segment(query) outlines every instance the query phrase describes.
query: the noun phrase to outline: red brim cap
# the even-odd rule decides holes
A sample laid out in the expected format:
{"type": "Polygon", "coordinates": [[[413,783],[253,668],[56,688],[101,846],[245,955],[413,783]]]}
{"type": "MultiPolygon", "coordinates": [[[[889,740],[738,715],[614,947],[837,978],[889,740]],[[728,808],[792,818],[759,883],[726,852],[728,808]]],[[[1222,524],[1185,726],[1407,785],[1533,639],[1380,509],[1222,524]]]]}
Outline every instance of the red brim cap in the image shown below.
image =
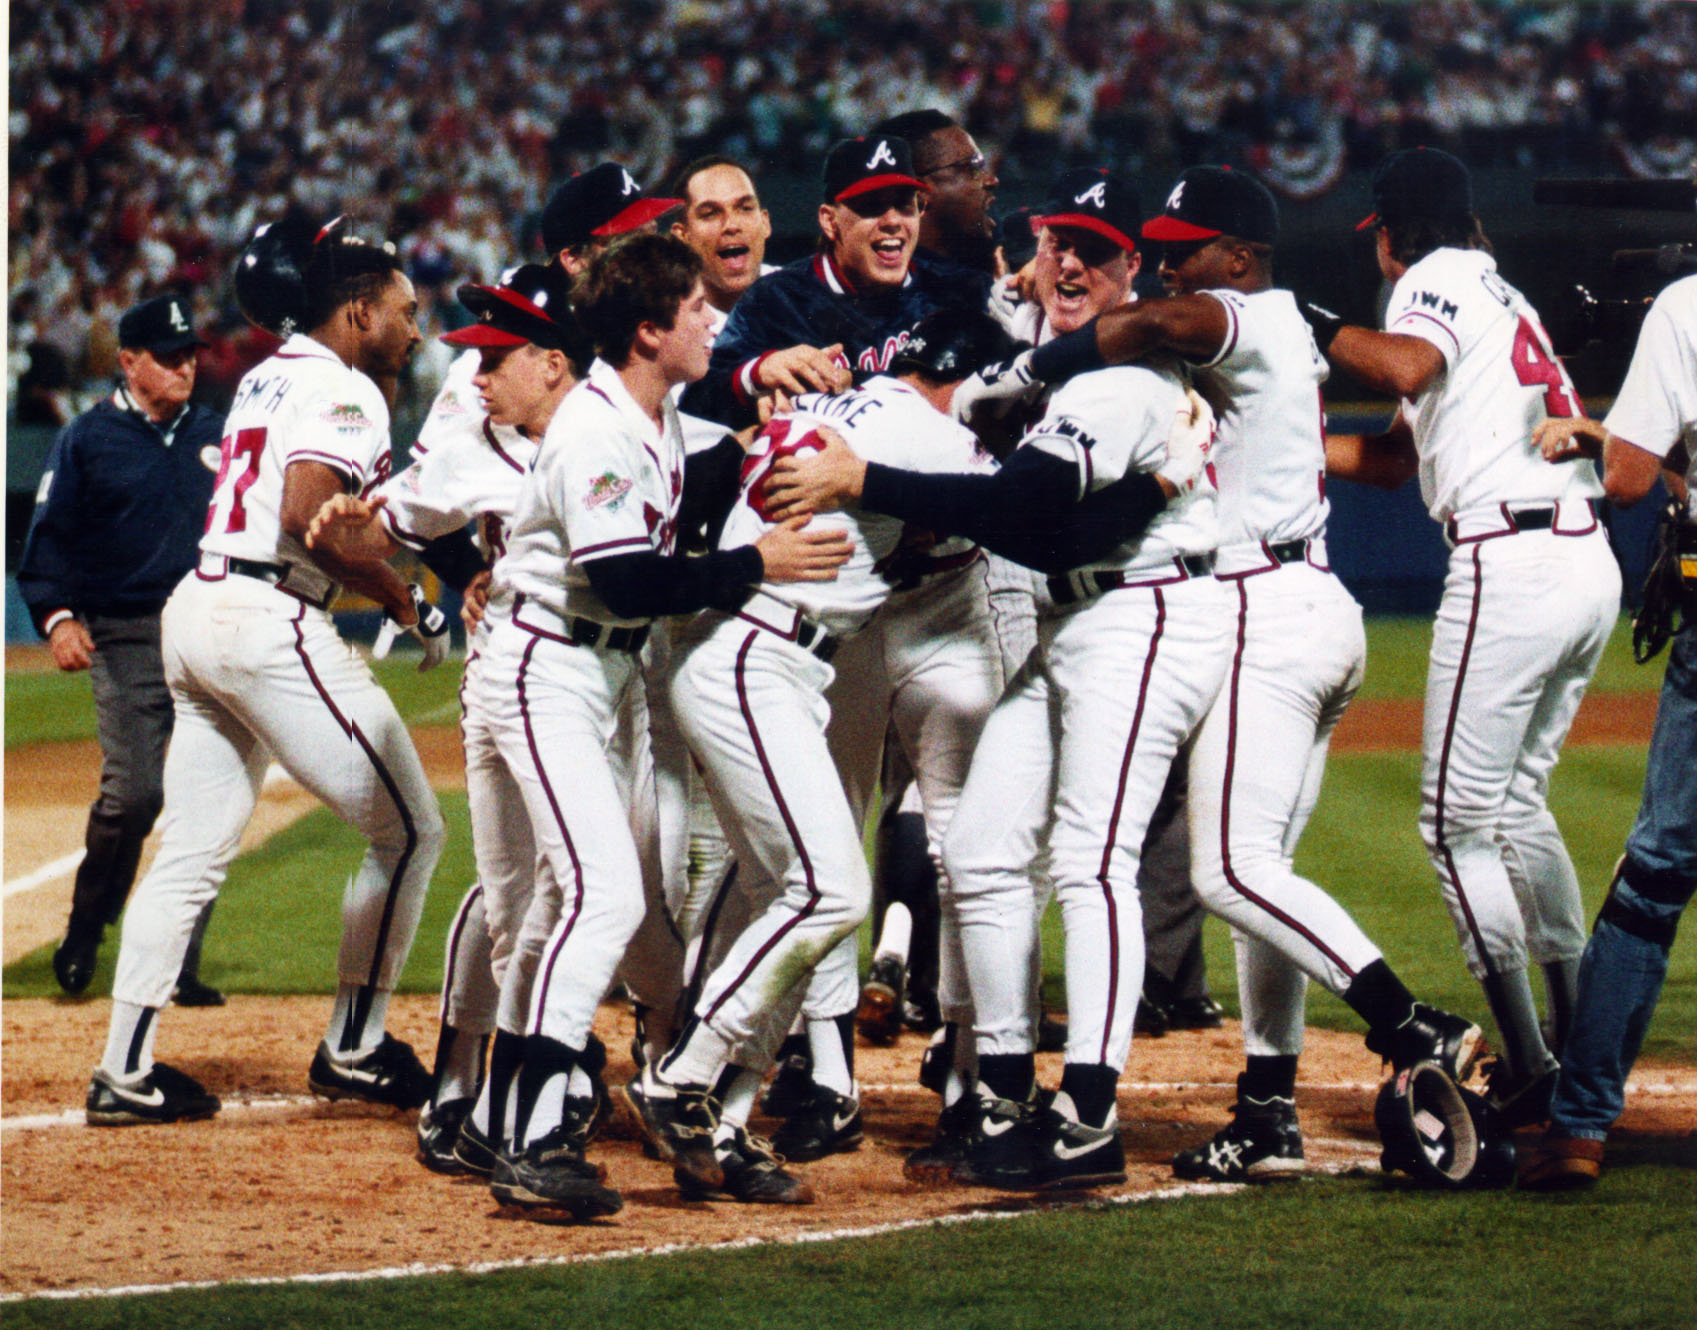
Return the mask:
{"type": "Polygon", "coordinates": [[[929,187],[922,181],[912,176],[898,173],[889,173],[869,177],[856,181],[839,192],[835,197],[834,202],[841,202],[848,198],[881,189],[897,187],[911,187],[929,193],[929,187]]]}
{"type": "Polygon", "coordinates": [[[440,340],[444,343],[461,346],[484,347],[512,347],[526,344],[530,339],[518,334],[506,331],[487,323],[475,323],[461,329],[441,335],[440,340]]]}
{"type": "Polygon", "coordinates": [[[1122,231],[1097,217],[1086,214],[1063,214],[1033,216],[1031,222],[1034,232],[1044,226],[1067,226],[1088,230],[1107,238],[1128,252],[1135,252],[1137,247],[1135,240],[1122,231]]]}
{"type": "Polygon", "coordinates": [[[1144,238],[1162,241],[1187,241],[1212,239],[1222,235],[1220,231],[1204,227],[1164,214],[1152,219],[1142,227],[1142,234],[1144,238]]]}
{"type": "Polygon", "coordinates": [[[1363,231],[1378,224],[1379,220],[1379,214],[1374,212],[1360,222],[1355,225],[1354,230],[1358,232],[1363,231]]]}
{"type": "Polygon", "coordinates": [[[611,237],[633,231],[653,221],[675,208],[683,206],[684,199],[646,197],[632,204],[598,227],[594,228],[591,234],[598,237],[611,237]]]}

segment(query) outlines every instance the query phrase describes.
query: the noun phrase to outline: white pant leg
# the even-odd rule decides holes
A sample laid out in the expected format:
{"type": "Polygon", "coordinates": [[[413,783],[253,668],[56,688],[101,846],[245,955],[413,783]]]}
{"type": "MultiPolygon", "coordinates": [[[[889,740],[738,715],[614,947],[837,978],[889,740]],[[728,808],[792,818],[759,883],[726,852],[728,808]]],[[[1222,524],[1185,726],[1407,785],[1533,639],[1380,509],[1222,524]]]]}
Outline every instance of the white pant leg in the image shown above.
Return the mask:
{"type": "Polygon", "coordinates": [[[1619,572],[1601,534],[1577,537],[1529,532],[1458,546],[1453,552],[1433,636],[1424,717],[1421,829],[1466,960],[1476,978],[1527,967],[1529,914],[1535,921],[1542,954],[1565,957],[1585,929],[1572,868],[1543,798],[1548,776],[1614,623],[1619,597],[1619,572]],[[1511,853],[1523,884],[1518,892],[1505,861],[1511,853]]]}
{"type": "Polygon", "coordinates": [[[1221,586],[1211,578],[1197,578],[1167,587],[1115,590],[1042,627],[1040,639],[1061,696],[1062,733],[1056,784],[1053,872],[1065,927],[1068,1006],[1068,1061],[1124,1067],[1143,978],[1144,943],[1137,878],[1142,842],[1174,759],[1216,698],[1229,657],[1229,619],[1221,586]]]}
{"type": "Polygon", "coordinates": [[[479,1036],[494,1033],[500,990],[491,962],[492,946],[485,913],[486,893],[478,882],[467,890],[449,927],[445,948],[445,972],[440,1011],[442,1021],[460,1031],[479,1036]]]}
{"type": "MultiPolygon", "coordinates": [[[[489,939],[489,962],[497,990],[503,982],[531,899],[536,869],[536,849],[522,791],[499,751],[484,697],[484,659],[482,653],[468,660],[462,692],[462,737],[466,758],[466,790],[474,856],[483,893],[483,920],[489,939]]],[[[499,680],[510,690],[511,679],[499,680]]]]}
{"type": "Polygon", "coordinates": [[[1193,742],[1190,771],[1190,809],[1193,881],[1204,906],[1285,956],[1334,993],[1343,993],[1359,970],[1379,958],[1379,950],[1333,897],[1292,870],[1295,843],[1317,797],[1326,743],[1361,682],[1366,648],[1359,608],[1334,577],[1303,564],[1292,564],[1262,575],[1223,581],[1235,615],[1236,642],[1224,686],[1193,742]]]}
{"type": "Polygon", "coordinates": [[[1010,683],[985,724],[943,846],[943,856],[974,1019],[974,1032],[979,1055],[1031,1053],[1035,1048],[1036,991],[1031,977],[1038,962],[1038,907],[1032,869],[1051,824],[1059,727],[1058,700],[1039,652],[1028,660],[1010,683]]]}
{"type": "Polygon", "coordinates": [[[269,758],[263,744],[229,713],[179,678],[171,686],[176,718],[163,772],[165,798],[159,850],[148,872],[134,890],[124,915],[113,989],[114,1000],[161,1008],[169,999],[178,978],[196,920],[220,888],[254,808],[269,758]]]}
{"type": "Polygon", "coordinates": [[[644,908],[642,874],[630,827],[628,791],[620,788],[611,754],[616,709],[635,676],[635,662],[625,653],[592,650],[541,637],[509,621],[494,629],[488,651],[490,673],[514,679],[511,697],[491,701],[491,717],[504,758],[521,788],[539,853],[535,892],[503,994],[503,1017],[511,1019],[511,1003],[524,980],[511,972],[528,966],[542,924],[552,912],[557,920],[535,958],[526,1032],[544,1034],[576,1049],[585,1046],[595,1012],[642,917],[644,908]]]}
{"type": "Polygon", "coordinates": [[[860,924],[870,904],[870,880],[859,835],[825,743],[825,690],[831,678],[830,666],[776,635],[732,620],[722,620],[700,640],[679,644],[684,657],[675,676],[673,702],[684,734],[714,789],[715,807],[737,826],[732,847],[745,846],[780,891],[733,943],[725,959],[707,979],[695,1009],[710,1028],[733,1044],[754,1039],[766,1012],[807,977],[828,951],[860,924]]]}

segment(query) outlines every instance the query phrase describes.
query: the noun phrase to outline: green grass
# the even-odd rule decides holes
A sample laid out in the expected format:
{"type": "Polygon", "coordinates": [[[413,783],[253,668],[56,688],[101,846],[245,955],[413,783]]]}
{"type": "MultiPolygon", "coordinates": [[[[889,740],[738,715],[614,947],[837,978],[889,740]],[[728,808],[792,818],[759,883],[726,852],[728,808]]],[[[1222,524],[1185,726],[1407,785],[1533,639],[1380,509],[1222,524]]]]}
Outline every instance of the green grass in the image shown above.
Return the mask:
{"type": "Polygon", "coordinates": [[[1410,1192],[1371,1177],[1329,1179],[1203,1199],[1073,1208],[850,1241],[642,1258],[581,1266],[363,1283],[192,1291],[142,1298],[13,1304],[5,1309],[7,1326],[77,1329],[272,1330],[348,1326],[495,1328],[570,1322],[651,1327],[733,1326],[748,1330],[902,1326],[905,1330],[1082,1330],[1230,1326],[1232,1330],[1404,1328],[1414,1330],[1672,1330],[1694,1321],[1688,1272],[1692,1159],[1675,1160],[1663,1145],[1656,1163],[1623,1157],[1591,1195],[1539,1199],[1514,1193],[1453,1196],[1410,1192]]]}

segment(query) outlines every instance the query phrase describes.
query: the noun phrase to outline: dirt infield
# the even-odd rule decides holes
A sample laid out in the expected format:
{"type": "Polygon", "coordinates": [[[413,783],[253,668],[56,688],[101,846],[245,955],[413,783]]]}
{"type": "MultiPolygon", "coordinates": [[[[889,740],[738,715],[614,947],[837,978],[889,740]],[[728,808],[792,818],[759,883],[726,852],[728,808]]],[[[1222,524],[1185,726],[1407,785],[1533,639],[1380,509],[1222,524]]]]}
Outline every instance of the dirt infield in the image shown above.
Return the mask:
{"type": "MultiPolygon", "coordinates": [[[[923,1041],[908,1035],[893,1049],[861,1048],[858,1069],[865,1091],[867,1141],[859,1151],[798,1168],[820,1193],[812,1207],[761,1207],[682,1200],[666,1166],[643,1158],[622,1119],[594,1149],[626,1201],[622,1213],[593,1225],[557,1227],[527,1221],[498,1206],[481,1183],[432,1175],[413,1158],[413,1116],[364,1106],[319,1104],[305,1099],[305,1072],[325,1017],[324,999],[235,998],[225,1010],[165,1013],[158,1055],[202,1079],[225,1098],[226,1109],[211,1122],[99,1130],[81,1125],[78,1109],[104,1030],[107,1002],[10,1001],[5,1008],[4,1234],[0,1294],[386,1269],[419,1263],[460,1265],[870,1227],[967,1212],[1031,1207],[1042,1202],[975,1189],[924,1189],[903,1180],[899,1157],[927,1140],[938,1101],[912,1084],[923,1041]],[[33,1115],[52,1118],[52,1125],[17,1124],[33,1115]]],[[[1137,1041],[1119,1104],[1131,1176],[1113,1195],[1173,1185],[1168,1162],[1175,1149],[1203,1140],[1224,1122],[1241,1047],[1238,1029],[1227,1028],[1137,1041]]],[[[1297,1097],[1310,1160],[1321,1165],[1377,1167],[1369,1088],[1380,1068],[1355,1037],[1311,1031],[1297,1097]]],[[[1697,1095],[1636,1095],[1626,1126],[1647,1133],[1689,1132],[1697,1095]]],[[[629,1076],[629,1014],[609,1004],[598,1019],[615,1082],[629,1076]]],[[[433,1042],[435,1013],[428,998],[399,999],[391,1025],[422,1048],[433,1042]]],[[[1640,1068],[1639,1082],[1692,1085],[1690,1070],[1640,1068]]],[[[1059,1073],[1059,1055],[1044,1055],[1039,1072],[1050,1083],[1059,1073]]]]}

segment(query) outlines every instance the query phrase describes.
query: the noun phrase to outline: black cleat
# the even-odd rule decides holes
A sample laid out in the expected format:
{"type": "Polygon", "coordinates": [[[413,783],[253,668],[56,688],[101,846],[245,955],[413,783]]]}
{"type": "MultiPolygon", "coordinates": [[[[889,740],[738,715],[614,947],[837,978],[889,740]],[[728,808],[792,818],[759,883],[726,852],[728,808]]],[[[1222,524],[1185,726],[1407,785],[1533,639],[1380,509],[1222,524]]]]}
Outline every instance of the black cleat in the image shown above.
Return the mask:
{"type": "Polygon", "coordinates": [[[1115,1115],[1111,1110],[1105,1125],[1096,1128],[1079,1120],[1067,1094],[1057,1094],[1049,1105],[1039,1110],[1036,1122],[1038,1187],[1043,1190],[1073,1190],[1123,1183],[1126,1179],[1124,1150],[1115,1115]]]}
{"type": "MultiPolygon", "coordinates": [[[[718,1190],[734,1200],[758,1204],[804,1205],[814,1203],[815,1196],[811,1186],[783,1169],[783,1159],[774,1152],[770,1143],[740,1127],[735,1127],[731,1136],[716,1143],[715,1152],[725,1180],[718,1190]]],[[[692,1184],[683,1187],[686,1196],[702,1196],[708,1193],[695,1190],[692,1184]]]]}
{"type": "Polygon", "coordinates": [[[190,1008],[201,1008],[220,1007],[226,1005],[226,998],[223,992],[201,981],[197,976],[185,975],[180,977],[173,991],[172,1000],[178,1006],[190,1008]]]}
{"type": "Polygon", "coordinates": [[[1224,1011],[1212,997],[1205,994],[1200,996],[1181,998],[1167,1005],[1164,1010],[1169,1029],[1183,1031],[1216,1029],[1223,1025],[1224,1011]]]}
{"type": "Polygon", "coordinates": [[[1559,1064],[1531,1077],[1515,1077],[1509,1072],[1506,1062],[1499,1058],[1486,1064],[1486,1098],[1496,1111],[1499,1127],[1509,1131],[1524,1127],[1544,1124],[1549,1121],[1551,1105],[1560,1075],[1559,1064]]]}
{"type": "Polygon", "coordinates": [[[643,1088],[644,1075],[640,1074],[620,1088],[620,1093],[638,1130],[643,1152],[648,1157],[672,1163],[675,1159],[675,1152],[663,1133],[659,1119],[654,1115],[653,1102],[643,1088]]]}
{"type": "Polygon", "coordinates": [[[1244,1095],[1241,1090],[1232,1110],[1234,1120],[1206,1143],[1177,1153],[1172,1160],[1174,1175],[1182,1179],[1233,1183],[1277,1180],[1301,1176],[1305,1167],[1302,1140],[1293,1099],[1275,1096],[1261,1101],[1244,1095]]]}
{"type": "Polygon", "coordinates": [[[386,1033],[377,1047],[362,1055],[349,1058],[332,1053],[327,1042],[321,1041],[309,1071],[308,1084],[312,1093],[331,1100],[353,1099],[405,1109],[420,1107],[430,1099],[434,1080],[419,1061],[410,1045],[386,1033]]]}
{"type": "Polygon", "coordinates": [[[822,1086],[814,1086],[810,1102],[800,1111],[786,1118],[773,1137],[773,1146],[784,1158],[798,1162],[813,1161],[834,1153],[848,1152],[859,1148],[864,1139],[863,1123],[858,1099],[842,1095],[822,1086]]]}
{"type": "Polygon", "coordinates": [[[953,1179],[962,1183],[1008,1190],[1036,1190],[1042,1186],[1041,1162],[1038,1150],[1038,1106],[1035,1100],[1015,1101],[982,1095],[975,1101],[970,1143],[965,1159],[953,1169],[953,1179]]]}
{"type": "Polygon", "coordinates": [[[952,1181],[956,1169],[966,1161],[974,1141],[973,1131],[977,1121],[976,1098],[969,1093],[941,1110],[931,1143],[911,1152],[904,1161],[903,1173],[908,1180],[928,1186],[942,1186],[952,1181]]]}
{"type": "Polygon", "coordinates": [[[468,1112],[463,1121],[453,1145],[453,1155],[463,1171],[487,1178],[492,1175],[499,1155],[495,1142],[487,1135],[477,1128],[473,1115],[468,1112]]]}
{"type": "Polygon", "coordinates": [[[566,1121],[519,1152],[498,1157],[491,1178],[491,1192],[500,1203],[530,1210],[561,1211],[579,1222],[619,1212],[624,1201],[617,1191],[605,1185],[601,1169],[585,1160],[581,1141],[587,1130],[588,1120],[572,1112],[569,1100],[566,1121]]]}
{"type": "Polygon", "coordinates": [[[811,1055],[807,1048],[806,1039],[803,1035],[793,1043],[788,1039],[784,1043],[793,1050],[781,1058],[776,1075],[764,1094],[761,1103],[762,1110],[771,1117],[785,1118],[803,1110],[811,1100],[813,1091],[811,1055]]]}
{"type": "Polygon", "coordinates": [[[1417,1002],[1411,1014],[1401,1025],[1390,1031],[1369,1031],[1366,1040],[1367,1049],[1391,1063],[1395,1071],[1402,1071],[1422,1062],[1436,1063],[1457,1085],[1465,1080],[1482,1050],[1482,1029],[1467,1019],[1417,1002]]]}
{"type": "Polygon", "coordinates": [[[86,1121],[90,1126],[115,1126],[199,1120],[211,1117],[220,1110],[221,1101],[188,1075],[157,1061],[146,1075],[129,1082],[113,1077],[103,1068],[95,1068],[85,1103],[86,1121]]]}
{"type": "Polygon", "coordinates": [[[856,1012],[856,1022],[859,1033],[871,1043],[882,1046],[893,1044],[903,1029],[903,1000],[905,981],[905,964],[898,955],[884,955],[874,958],[861,991],[856,1012]]]}
{"type": "Polygon", "coordinates": [[[475,1101],[470,1097],[451,1100],[439,1105],[428,1102],[421,1108],[416,1130],[417,1156],[421,1163],[431,1171],[447,1175],[461,1175],[471,1171],[457,1156],[456,1149],[462,1127],[468,1120],[475,1101]]]}
{"type": "Polygon", "coordinates": [[[669,1150],[675,1179],[681,1189],[694,1194],[723,1189],[724,1175],[715,1153],[713,1137],[717,1122],[717,1111],[708,1086],[667,1086],[657,1080],[651,1067],[644,1075],[640,1088],[647,1105],[646,1120],[652,1123],[663,1158],[669,1150]]]}

